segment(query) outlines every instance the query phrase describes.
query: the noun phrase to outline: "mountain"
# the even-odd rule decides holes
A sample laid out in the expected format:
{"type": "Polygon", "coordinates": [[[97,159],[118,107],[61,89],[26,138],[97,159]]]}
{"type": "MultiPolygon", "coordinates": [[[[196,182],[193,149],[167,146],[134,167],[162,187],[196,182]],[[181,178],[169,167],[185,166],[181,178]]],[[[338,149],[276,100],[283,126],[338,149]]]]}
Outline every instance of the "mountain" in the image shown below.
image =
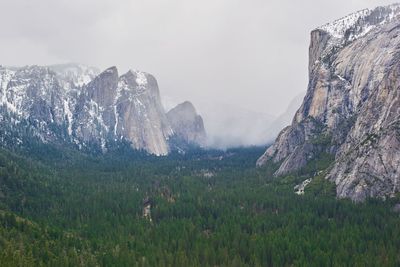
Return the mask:
{"type": "Polygon", "coordinates": [[[268,126],[269,127],[265,130],[263,134],[269,142],[273,142],[281,130],[283,128],[291,124],[294,115],[298,109],[298,108],[301,104],[304,98],[305,92],[302,92],[294,97],[290,102],[286,110],[275,119],[271,122],[266,122],[268,126]]]}
{"type": "Polygon", "coordinates": [[[273,161],[280,166],[275,175],[280,176],[303,168],[309,163],[327,155],[334,158],[332,165],[327,169],[325,177],[336,184],[336,191],[338,198],[350,198],[355,201],[362,201],[369,197],[387,197],[399,192],[400,164],[400,20],[400,5],[396,4],[388,6],[362,10],[311,31],[311,42],[309,52],[309,83],[306,96],[291,125],[282,130],[274,143],[257,162],[258,167],[273,161]]]}
{"type": "MultiPolygon", "coordinates": [[[[175,134],[172,128],[181,123],[185,125],[189,124],[184,115],[185,110],[181,110],[180,117],[170,116],[169,120],[162,106],[157,81],[152,75],[144,72],[131,70],[120,76],[116,67],[112,67],[100,73],[97,69],[75,64],[44,66],[30,66],[14,68],[0,67],[0,124],[4,130],[0,136],[2,144],[6,146],[23,145],[30,139],[34,138],[41,142],[67,143],[76,146],[81,149],[96,149],[105,152],[112,145],[126,142],[131,144],[132,148],[139,150],[144,150],[151,154],[160,155],[166,155],[174,147],[169,141],[170,137],[198,145],[204,144],[197,139],[195,131],[199,131],[199,135],[205,135],[203,123],[192,129],[192,135],[188,136],[179,128],[175,134]],[[180,122],[180,118],[185,120],[180,122]]],[[[198,121],[202,118],[196,114],[198,121]]],[[[192,112],[186,116],[193,116],[192,112]]]]}
{"type": "Polygon", "coordinates": [[[207,137],[206,134],[202,117],[198,115],[195,108],[191,102],[185,101],[169,111],[168,110],[167,117],[171,125],[173,131],[176,135],[181,137],[180,139],[189,144],[194,144],[198,145],[205,146],[207,137]]]}

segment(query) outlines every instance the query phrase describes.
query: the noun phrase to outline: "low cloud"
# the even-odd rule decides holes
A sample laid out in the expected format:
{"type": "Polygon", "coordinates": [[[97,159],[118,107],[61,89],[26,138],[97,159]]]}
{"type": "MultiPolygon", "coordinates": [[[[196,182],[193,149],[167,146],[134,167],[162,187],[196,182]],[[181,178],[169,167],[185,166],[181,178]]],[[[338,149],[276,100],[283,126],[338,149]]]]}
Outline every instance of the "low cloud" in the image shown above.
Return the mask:
{"type": "Polygon", "coordinates": [[[77,62],[98,67],[102,69],[115,65],[123,72],[131,68],[150,72],[158,78],[161,93],[175,99],[192,101],[204,115],[211,136],[215,136],[216,143],[244,144],[265,142],[260,134],[271,119],[284,112],[292,98],[307,88],[309,33],[313,28],[361,9],[392,3],[384,0],[345,0],[327,1],[306,0],[302,1],[282,0],[265,1],[261,0],[246,1],[242,0],[123,0],[119,1],[105,0],[40,0],[36,1],[20,0],[3,0],[0,4],[1,13],[0,20],[0,65],[52,64],[70,62],[77,62]],[[221,103],[237,108],[236,112],[221,109],[221,103]],[[225,130],[228,137],[221,139],[216,133],[225,130]],[[253,132],[247,128],[254,125],[262,125],[253,132]],[[245,112],[254,112],[253,116],[245,112]],[[234,127],[235,122],[241,127],[234,127]]]}

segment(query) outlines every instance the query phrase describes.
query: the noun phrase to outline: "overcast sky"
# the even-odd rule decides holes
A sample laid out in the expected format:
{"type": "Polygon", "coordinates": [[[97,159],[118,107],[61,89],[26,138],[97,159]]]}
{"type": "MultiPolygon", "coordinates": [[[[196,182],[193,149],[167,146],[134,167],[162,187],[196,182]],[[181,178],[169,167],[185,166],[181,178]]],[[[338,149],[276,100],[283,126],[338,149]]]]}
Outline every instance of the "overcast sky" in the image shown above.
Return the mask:
{"type": "Polygon", "coordinates": [[[306,90],[309,36],[312,29],[323,24],[364,8],[389,4],[394,1],[375,0],[200,0],[23,0],[0,0],[0,65],[52,64],[56,63],[75,62],[96,66],[103,69],[116,64],[122,74],[131,68],[149,72],[157,76],[162,94],[172,101],[190,100],[203,112],[210,112],[210,107],[228,103],[241,109],[274,115],[278,115],[286,109],[288,103],[297,95],[306,90]]]}

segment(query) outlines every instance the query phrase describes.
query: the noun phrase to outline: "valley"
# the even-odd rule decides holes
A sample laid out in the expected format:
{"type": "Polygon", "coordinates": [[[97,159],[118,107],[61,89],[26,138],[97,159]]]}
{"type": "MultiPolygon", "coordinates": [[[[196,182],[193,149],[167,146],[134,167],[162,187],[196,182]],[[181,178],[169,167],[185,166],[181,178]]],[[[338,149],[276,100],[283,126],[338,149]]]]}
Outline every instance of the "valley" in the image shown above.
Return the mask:
{"type": "Polygon", "coordinates": [[[3,266],[252,266],[305,266],[322,266],[365,265],[394,266],[400,264],[397,249],[400,245],[397,237],[400,233],[399,214],[392,210],[400,198],[393,198],[387,201],[369,200],[362,204],[355,204],[348,200],[336,200],[334,185],[317,175],[305,189],[305,194],[301,196],[295,194],[294,187],[315,173],[317,168],[328,165],[323,162],[315,162],[299,173],[277,179],[272,175],[278,166],[258,169],[253,164],[262,151],[262,147],[232,149],[225,152],[217,151],[191,150],[184,155],[177,153],[164,157],[157,157],[127,149],[96,155],[41,145],[34,148],[36,156],[27,157],[27,152],[0,150],[1,209],[0,216],[0,261],[3,266]],[[151,205],[151,220],[143,214],[147,200],[151,205]]]}
{"type": "MultiPolygon", "coordinates": [[[[102,36],[88,49],[67,48],[69,55],[82,50],[81,58],[107,65],[115,55],[117,65],[102,69],[74,63],[49,65],[49,60],[35,59],[44,65],[0,65],[0,266],[184,266],[249,266],[400,266],[400,4],[364,9],[315,28],[310,34],[307,91],[296,96],[292,94],[306,88],[290,88],[300,82],[304,70],[292,71],[298,56],[290,53],[303,34],[300,23],[294,28],[293,21],[303,21],[308,13],[311,20],[324,10],[304,7],[298,20],[281,16],[272,23],[261,24],[266,14],[253,21],[240,14],[243,23],[234,28],[231,14],[221,29],[204,27],[208,18],[199,21],[197,31],[179,32],[193,16],[175,18],[169,3],[157,20],[145,23],[124,23],[124,15],[130,21],[136,17],[122,11],[136,10],[136,5],[119,7],[111,16],[89,27],[102,36]],[[163,33],[149,39],[141,37],[130,43],[130,36],[140,36],[142,30],[132,33],[126,25],[141,25],[149,35],[160,27],[163,33]],[[160,89],[155,75],[130,68],[131,64],[148,67],[163,79],[160,89]],[[200,113],[186,97],[192,97],[202,107],[200,113]],[[166,97],[169,92],[180,92],[176,102],[166,97]],[[210,35],[210,42],[205,46],[199,32],[210,35]],[[190,44],[189,32],[194,33],[196,46],[183,47],[190,44]],[[286,109],[282,114],[266,115],[267,110],[281,110],[286,109]],[[168,22],[177,24],[175,34],[168,22]],[[159,54],[173,56],[169,62],[159,54]],[[268,38],[265,43],[258,42],[265,34],[268,38]],[[213,43],[218,39],[228,43],[224,45],[213,43]],[[174,45],[179,45],[179,52],[172,53],[174,45]],[[256,43],[246,38],[257,35],[256,43]],[[275,26],[285,20],[285,27],[275,26]],[[246,41],[239,47],[239,38],[246,41]],[[184,57],[188,50],[193,57],[184,57]]],[[[251,18],[257,11],[279,13],[280,8],[266,8],[271,0],[245,6],[251,18]]],[[[53,36],[61,30],[38,26],[38,31],[46,31],[40,37],[53,36]]],[[[213,14],[219,19],[228,7],[213,14]]],[[[178,10],[189,12],[188,6],[180,4],[178,10]]],[[[48,51],[61,53],[64,39],[60,47],[48,51]]],[[[158,9],[152,6],[146,19],[158,9]]],[[[56,62],[69,56],[52,57],[56,62]]]]}

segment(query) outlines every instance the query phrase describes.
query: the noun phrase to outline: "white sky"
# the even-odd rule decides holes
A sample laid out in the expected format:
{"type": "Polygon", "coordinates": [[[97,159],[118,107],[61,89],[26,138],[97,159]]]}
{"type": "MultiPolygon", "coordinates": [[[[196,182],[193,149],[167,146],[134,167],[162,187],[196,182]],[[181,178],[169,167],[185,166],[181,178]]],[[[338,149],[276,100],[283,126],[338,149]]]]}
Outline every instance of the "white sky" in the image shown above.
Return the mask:
{"type": "Polygon", "coordinates": [[[116,64],[121,73],[131,68],[150,72],[157,77],[162,95],[173,101],[191,100],[201,112],[212,112],[212,107],[225,103],[243,109],[276,116],[283,112],[293,97],[306,90],[307,78],[309,34],[312,29],[363,8],[389,4],[394,1],[375,0],[218,0],[34,0],[0,0],[0,65],[52,64],[56,63],[75,62],[96,66],[103,69],[116,64]]]}

